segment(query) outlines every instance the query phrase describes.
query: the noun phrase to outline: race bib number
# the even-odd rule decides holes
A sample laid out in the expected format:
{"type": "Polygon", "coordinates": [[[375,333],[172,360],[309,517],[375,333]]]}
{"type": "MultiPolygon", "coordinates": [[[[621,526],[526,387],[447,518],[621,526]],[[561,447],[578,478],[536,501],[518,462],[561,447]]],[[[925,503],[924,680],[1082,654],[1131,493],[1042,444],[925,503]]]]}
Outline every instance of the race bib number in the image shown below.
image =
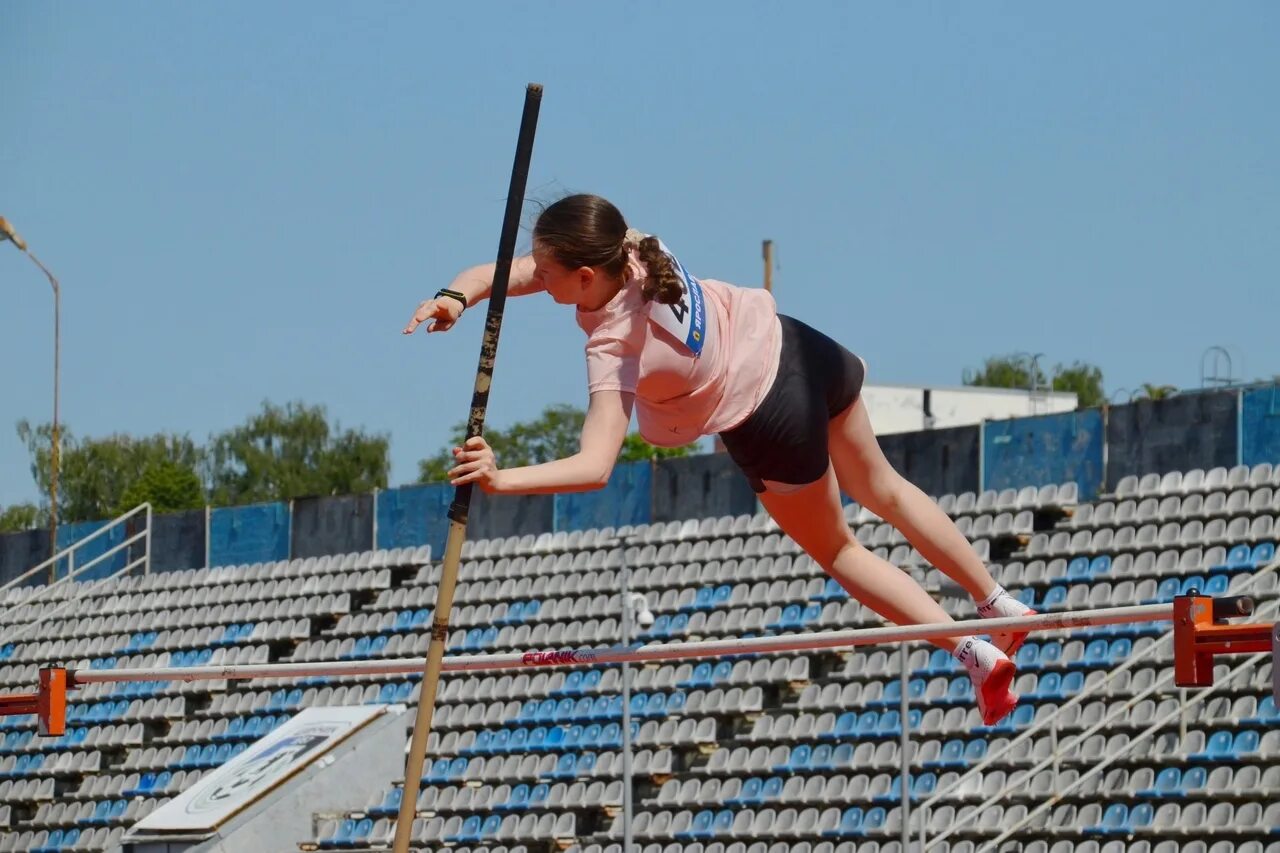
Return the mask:
{"type": "Polygon", "coordinates": [[[707,305],[701,284],[685,270],[683,266],[660,241],[660,248],[667,254],[684,285],[684,294],[680,300],[672,304],[653,302],[649,310],[649,319],[676,338],[695,357],[699,357],[705,342],[707,322],[707,305]]]}

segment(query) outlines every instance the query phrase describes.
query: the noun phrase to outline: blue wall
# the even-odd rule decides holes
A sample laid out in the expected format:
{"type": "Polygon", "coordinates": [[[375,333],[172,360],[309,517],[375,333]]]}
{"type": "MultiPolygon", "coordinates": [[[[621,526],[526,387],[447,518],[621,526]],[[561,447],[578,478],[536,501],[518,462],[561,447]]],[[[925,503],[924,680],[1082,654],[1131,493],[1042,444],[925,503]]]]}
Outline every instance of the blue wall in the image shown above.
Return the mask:
{"type": "Polygon", "coordinates": [[[1280,463],[1280,384],[1243,392],[1240,423],[1241,443],[1241,463],[1252,466],[1263,462],[1280,463]]]}
{"type": "Polygon", "coordinates": [[[290,558],[290,512],[288,503],[279,502],[239,507],[213,509],[210,516],[209,543],[210,547],[209,566],[221,566],[283,560],[290,558]]]}
{"type": "Polygon", "coordinates": [[[1078,483],[1081,499],[1089,500],[1099,492],[1103,479],[1103,456],[1105,432],[1100,408],[1080,411],[985,423],[983,433],[983,488],[996,490],[1070,482],[1078,483]]]}
{"type": "Polygon", "coordinates": [[[433,554],[441,554],[448,534],[448,508],[453,498],[454,488],[445,483],[407,486],[379,492],[377,496],[377,510],[376,547],[386,549],[430,544],[433,554]]]}
{"type": "Polygon", "coordinates": [[[616,464],[606,488],[593,492],[556,494],[554,508],[554,529],[566,531],[645,524],[651,522],[651,500],[653,480],[653,467],[649,461],[616,464]]]}
{"type": "MultiPolygon", "coordinates": [[[[71,571],[87,564],[128,538],[122,525],[77,549],[74,555],[74,567],[69,557],[59,560],[58,577],[62,577],[71,571]]],[[[93,534],[108,523],[104,521],[62,524],[58,527],[57,544],[60,551],[93,534]]],[[[88,570],[77,575],[77,579],[82,581],[106,578],[126,565],[126,549],[122,549],[88,570]]],[[[144,552],[139,549],[138,557],[144,552]]]]}
{"type": "MultiPolygon", "coordinates": [[[[1280,384],[1251,389],[1182,394],[1172,398],[1110,407],[1105,424],[1099,409],[988,423],[983,425],[881,437],[880,444],[892,464],[912,482],[933,495],[1074,481],[1087,501],[1127,475],[1280,461],[1280,384]]],[[[455,490],[447,484],[410,485],[380,492],[375,499],[369,494],[211,510],[206,528],[203,510],[155,517],[152,539],[155,572],[203,566],[207,535],[211,566],[281,560],[313,553],[430,545],[436,555],[443,552],[448,530],[447,512],[455,490]],[[376,514],[376,541],[369,521],[376,514]]],[[[589,493],[523,496],[474,495],[467,535],[475,539],[757,512],[756,495],[726,453],[617,465],[606,489],[589,493]]],[[[15,577],[48,555],[47,530],[0,535],[0,580],[15,577]]],[[[61,525],[58,542],[64,547],[100,529],[102,521],[61,525]]],[[[85,548],[77,563],[82,564],[127,537],[123,529],[85,548]]],[[[123,553],[91,573],[101,578],[126,564],[123,553]]]]}

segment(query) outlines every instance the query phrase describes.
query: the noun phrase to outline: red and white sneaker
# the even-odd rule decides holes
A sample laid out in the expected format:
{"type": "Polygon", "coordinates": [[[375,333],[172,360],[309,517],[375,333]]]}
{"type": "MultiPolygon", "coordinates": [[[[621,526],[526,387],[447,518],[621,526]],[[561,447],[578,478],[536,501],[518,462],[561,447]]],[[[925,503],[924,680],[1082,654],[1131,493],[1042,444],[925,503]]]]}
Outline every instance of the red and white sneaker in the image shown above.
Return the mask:
{"type": "Polygon", "coordinates": [[[1017,670],[1012,661],[991,643],[972,637],[962,638],[954,656],[966,667],[974,686],[975,695],[985,725],[993,726],[1014,710],[1018,703],[1018,698],[1011,688],[1017,670]]]}
{"type": "MultiPolygon", "coordinates": [[[[1036,615],[1037,611],[1028,607],[1001,587],[997,587],[990,597],[985,601],[978,603],[977,608],[981,618],[1001,618],[1036,615]]],[[[1014,656],[1026,640],[1029,632],[992,632],[990,642],[1011,659],[1014,656]]]]}
{"type": "MultiPolygon", "coordinates": [[[[992,632],[991,637],[991,643],[1010,658],[1014,657],[1025,641],[1029,632],[1022,631],[1018,632],[992,632]]],[[[1023,606],[1023,611],[1006,615],[1012,616],[1026,616],[1037,615],[1039,611],[1023,606]]],[[[996,613],[989,616],[983,618],[997,618],[996,613]]]]}

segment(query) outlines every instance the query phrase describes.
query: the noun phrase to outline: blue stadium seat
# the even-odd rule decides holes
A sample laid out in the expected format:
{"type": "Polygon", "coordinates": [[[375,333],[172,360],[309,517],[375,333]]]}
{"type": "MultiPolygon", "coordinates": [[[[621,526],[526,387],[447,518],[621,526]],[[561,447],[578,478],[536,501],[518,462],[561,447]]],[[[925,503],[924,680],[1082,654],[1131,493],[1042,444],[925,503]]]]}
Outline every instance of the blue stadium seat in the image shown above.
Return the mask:
{"type": "Polygon", "coordinates": [[[373,828],[373,823],[372,819],[366,817],[358,821],[356,825],[352,836],[351,843],[351,847],[366,847],[369,843],[369,838],[373,828]]]}
{"type": "Polygon", "coordinates": [[[525,746],[528,751],[533,752],[545,751],[545,744],[548,732],[548,729],[544,727],[537,727],[529,731],[525,746]]]}
{"type": "Polygon", "coordinates": [[[727,809],[723,809],[716,813],[711,829],[709,837],[725,836],[729,835],[732,829],[736,816],[734,811],[727,809]]]}
{"type": "Polygon", "coordinates": [[[897,707],[901,701],[901,683],[900,679],[893,679],[885,684],[883,690],[881,699],[864,702],[869,707],[897,707]]]}
{"type": "Polygon", "coordinates": [[[1270,542],[1263,542],[1255,546],[1251,556],[1252,568],[1260,568],[1268,564],[1275,559],[1276,553],[1276,543],[1270,542]]]}
{"type": "Polygon", "coordinates": [[[561,755],[554,770],[551,774],[552,778],[565,779],[570,779],[576,777],[577,773],[577,755],[573,753],[569,753],[561,755]]]}
{"type": "Polygon", "coordinates": [[[762,797],[765,802],[774,802],[780,799],[784,787],[785,781],[781,776],[773,776],[765,781],[762,791],[762,797]]]}
{"type": "Polygon", "coordinates": [[[1069,698],[1080,692],[1083,688],[1085,681],[1085,676],[1083,672],[1077,671],[1066,673],[1061,679],[1059,691],[1053,698],[1069,698]]]}
{"type": "Polygon", "coordinates": [[[403,791],[402,787],[392,787],[385,795],[381,803],[369,810],[370,814],[376,817],[381,816],[391,817],[397,815],[402,801],[403,791]]]}
{"type": "Polygon", "coordinates": [[[1228,553],[1224,563],[1211,567],[1211,571],[1227,571],[1232,572],[1249,571],[1254,568],[1250,546],[1242,543],[1232,546],[1228,553]]]}
{"type": "Polygon", "coordinates": [[[99,801],[95,806],[94,811],[91,817],[83,821],[90,824],[103,824],[108,823],[112,806],[112,801],[99,801]]]}
{"type": "Polygon", "coordinates": [[[1154,816],[1154,809],[1152,805],[1146,802],[1135,805],[1130,811],[1123,832],[1127,834],[1134,834],[1142,831],[1151,826],[1154,816]]]}
{"type": "Polygon", "coordinates": [[[822,614],[822,605],[815,603],[805,606],[802,613],[801,624],[801,628],[810,628],[820,621],[822,614]]]}
{"type": "Polygon", "coordinates": [[[834,579],[828,578],[825,584],[822,592],[818,598],[819,602],[842,601],[849,598],[848,592],[834,579]]]}
{"type": "Polygon", "coordinates": [[[550,794],[550,785],[546,783],[541,783],[536,785],[531,789],[528,802],[528,808],[533,809],[539,809],[545,806],[550,794]]]}
{"type": "Polygon", "coordinates": [[[501,829],[502,817],[498,815],[490,815],[483,822],[480,832],[481,840],[484,841],[496,838],[501,829]]]}
{"type": "Polygon", "coordinates": [[[504,803],[494,804],[493,809],[501,811],[512,811],[523,810],[528,807],[530,796],[530,787],[526,784],[518,784],[511,792],[509,799],[504,803]]]}
{"type": "Polygon", "coordinates": [[[1169,767],[1161,770],[1157,775],[1151,788],[1144,789],[1136,792],[1139,797],[1182,797],[1180,787],[1182,774],[1181,769],[1177,767],[1169,767]]]}
{"type": "Polygon", "coordinates": [[[1065,577],[1069,581],[1085,581],[1089,580],[1091,575],[1089,558],[1084,556],[1077,556],[1071,560],[1068,564],[1065,577]]]}
{"type": "Polygon", "coordinates": [[[1091,827],[1084,827],[1085,834],[1115,834],[1125,832],[1125,827],[1129,817],[1128,805],[1116,803],[1107,807],[1103,814],[1101,824],[1091,827]]]}
{"type": "Polygon", "coordinates": [[[774,769],[779,772],[787,772],[799,774],[806,772],[809,768],[813,748],[806,744],[800,744],[792,748],[788,761],[774,769]]]}
{"type": "Polygon", "coordinates": [[[722,584],[714,590],[712,606],[715,608],[726,607],[732,599],[732,586],[728,584],[722,584]]]}
{"type": "Polygon", "coordinates": [[[688,679],[679,686],[690,688],[710,687],[713,668],[711,662],[701,662],[696,666],[688,679]]]}
{"type": "Polygon", "coordinates": [[[334,835],[328,838],[322,838],[318,840],[318,846],[322,849],[333,849],[350,847],[355,833],[356,821],[349,818],[341,821],[334,835]]]}
{"type": "Polygon", "coordinates": [[[953,739],[945,742],[937,759],[931,762],[926,762],[924,766],[947,767],[963,766],[965,745],[963,740],[953,739]]]}
{"type": "Polygon", "coordinates": [[[1206,579],[1200,575],[1192,575],[1184,578],[1179,588],[1179,594],[1184,595],[1190,594],[1193,590],[1197,590],[1204,595],[1207,583],[1206,579]]]}
{"type": "Polygon", "coordinates": [[[874,834],[879,833],[882,829],[886,820],[887,814],[884,807],[877,806],[867,811],[863,821],[863,832],[867,834],[874,834]]]}
{"type": "Polygon", "coordinates": [[[949,674],[954,658],[944,649],[937,649],[932,652],[924,669],[918,671],[918,674],[925,676],[944,675],[949,674]]]}
{"type": "Polygon", "coordinates": [[[858,713],[851,711],[845,711],[837,718],[833,732],[822,734],[822,738],[840,740],[853,737],[856,730],[856,726],[858,718],[858,713]]]}
{"type": "Polygon", "coordinates": [[[478,843],[481,839],[482,818],[474,815],[466,818],[457,833],[445,838],[446,843],[478,843]]]}
{"type": "Polygon", "coordinates": [[[978,739],[970,741],[966,746],[964,754],[964,764],[973,764],[979,762],[986,756],[988,745],[987,740],[978,739]]]}
{"type": "Polygon", "coordinates": [[[1192,767],[1184,770],[1179,786],[1180,796],[1187,797],[1193,796],[1198,792],[1202,792],[1207,782],[1208,772],[1205,767],[1192,767]]]}
{"type": "Polygon", "coordinates": [[[1169,603],[1178,595],[1181,584],[1177,578],[1167,578],[1160,582],[1154,598],[1146,600],[1141,603],[1169,603]]]}
{"type": "Polygon", "coordinates": [[[1280,723],[1280,714],[1274,696],[1268,692],[1259,702],[1256,714],[1252,717],[1245,720],[1245,722],[1274,726],[1280,723]]]}
{"type": "Polygon", "coordinates": [[[1199,760],[1218,761],[1229,760],[1233,758],[1232,745],[1232,734],[1228,731],[1216,731],[1209,737],[1203,751],[1188,755],[1189,760],[1199,760]]]}
{"type": "Polygon", "coordinates": [[[937,775],[931,772],[926,772],[915,777],[910,786],[911,799],[916,800],[922,800],[928,798],[934,793],[937,783],[937,775]]]}
{"type": "Polygon", "coordinates": [[[1225,596],[1229,587],[1229,576],[1225,574],[1216,574],[1208,577],[1204,590],[1204,594],[1211,596],[1225,596]]]}
{"type": "Polygon", "coordinates": [[[1065,605],[1067,597],[1067,589],[1063,586],[1053,586],[1048,589],[1043,600],[1038,608],[1043,611],[1049,611],[1061,608],[1065,605]]]}
{"type": "Polygon", "coordinates": [[[756,805],[763,802],[763,792],[764,780],[758,777],[751,777],[744,782],[738,798],[737,799],[738,803],[745,805],[756,805]]]}
{"type": "Polygon", "coordinates": [[[698,589],[695,595],[695,599],[693,603],[685,606],[684,610],[691,611],[705,610],[712,609],[714,605],[715,590],[710,587],[703,587],[698,589]]]}
{"type": "Polygon", "coordinates": [[[398,611],[393,627],[388,630],[395,632],[406,632],[412,630],[414,617],[414,613],[412,610],[398,611]]]}
{"type": "Polygon", "coordinates": [[[863,835],[864,812],[860,807],[855,806],[845,810],[838,828],[829,834],[846,837],[863,835]]]}
{"type": "Polygon", "coordinates": [[[677,839],[709,839],[712,835],[712,829],[716,814],[710,810],[702,810],[696,814],[688,831],[674,834],[677,839]]]}
{"type": "Polygon", "coordinates": [[[1108,555],[1100,555],[1093,558],[1089,565],[1089,578],[1094,579],[1110,574],[1112,566],[1112,558],[1108,555]]]}
{"type": "Polygon", "coordinates": [[[1233,741],[1231,758],[1236,761],[1249,760],[1255,756],[1259,748],[1260,740],[1259,733],[1254,730],[1244,730],[1237,733],[1233,741]]]}
{"type": "Polygon", "coordinates": [[[899,734],[901,729],[901,721],[900,712],[896,710],[887,710],[879,715],[876,730],[876,735],[880,737],[890,737],[899,734]]]}
{"type": "Polygon", "coordinates": [[[812,771],[817,772],[832,771],[836,769],[832,760],[833,748],[831,744],[820,744],[812,750],[809,766],[812,771]]]}

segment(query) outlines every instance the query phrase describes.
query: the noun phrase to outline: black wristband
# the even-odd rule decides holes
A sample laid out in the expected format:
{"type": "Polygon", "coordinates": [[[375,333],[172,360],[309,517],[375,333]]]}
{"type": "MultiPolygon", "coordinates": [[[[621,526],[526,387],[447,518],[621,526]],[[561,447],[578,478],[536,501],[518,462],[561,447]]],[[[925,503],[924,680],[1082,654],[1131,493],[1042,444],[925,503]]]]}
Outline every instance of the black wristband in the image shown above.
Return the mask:
{"type": "Polygon", "coordinates": [[[457,291],[442,288],[435,294],[435,298],[439,298],[442,296],[447,296],[459,301],[462,304],[464,312],[468,305],[465,295],[457,291]]]}

